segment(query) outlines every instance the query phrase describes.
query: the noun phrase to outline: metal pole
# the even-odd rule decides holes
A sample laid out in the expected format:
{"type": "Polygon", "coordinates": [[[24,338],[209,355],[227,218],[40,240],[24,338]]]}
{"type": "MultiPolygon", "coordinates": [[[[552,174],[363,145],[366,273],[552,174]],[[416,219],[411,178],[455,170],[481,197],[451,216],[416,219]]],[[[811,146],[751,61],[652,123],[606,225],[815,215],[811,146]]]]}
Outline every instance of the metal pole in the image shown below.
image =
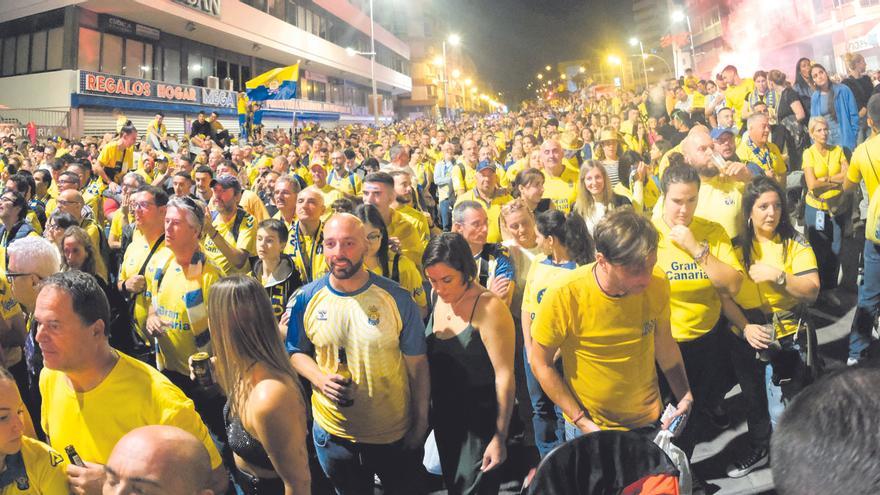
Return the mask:
{"type": "Polygon", "coordinates": [[[379,127],[379,111],[378,104],[377,85],[375,75],[375,61],[376,55],[374,29],[373,0],[370,0],[369,4],[370,18],[371,57],[370,59],[371,81],[372,85],[373,109],[374,121],[377,128],[379,127]]]}
{"type": "Polygon", "coordinates": [[[444,100],[446,119],[450,121],[450,106],[449,101],[448,78],[447,57],[446,42],[445,39],[442,43],[443,65],[443,70],[444,96],[444,100]]]}
{"type": "Polygon", "coordinates": [[[691,68],[696,74],[696,69],[695,50],[693,40],[693,34],[690,21],[689,15],[686,15],[685,17],[687,25],[691,55],[691,68]]]}
{"type": "Polygon", "coordinates": [[[639,44],[642,62],[643,68],[643,73],[645,81],[645,88],[647,91],[648,85],[648,79],[646,65],[646,56],[643,48],[643,44],[640,40],[639,44]]]}

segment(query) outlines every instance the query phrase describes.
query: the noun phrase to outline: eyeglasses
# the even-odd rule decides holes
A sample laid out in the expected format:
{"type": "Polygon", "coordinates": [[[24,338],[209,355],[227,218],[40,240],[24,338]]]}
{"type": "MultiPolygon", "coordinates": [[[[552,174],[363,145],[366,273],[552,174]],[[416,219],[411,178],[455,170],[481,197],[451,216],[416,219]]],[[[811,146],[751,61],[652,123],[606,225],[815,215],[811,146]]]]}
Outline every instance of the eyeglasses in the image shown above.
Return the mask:
{"type": "Polygon", "coordinates": [[[131,202],[131,206],[132,210],[145,210],[152,206],[156,204],[154,202],[146,201],[138,201],[136,202],[131,202]]]}
{"type": "Polygon", "coordinates": [[[4,197],[0,197],[0,201],[2,201],[14,205],[16,202],[15,198],[4,197]]]}
{"type": "Polygon", "coordinates": [[[9,284],[12,284],[15,278],[21,276],[35,275],[33,273],[21,272],[7,272],[6,275],[6,279],[9,284]]]}

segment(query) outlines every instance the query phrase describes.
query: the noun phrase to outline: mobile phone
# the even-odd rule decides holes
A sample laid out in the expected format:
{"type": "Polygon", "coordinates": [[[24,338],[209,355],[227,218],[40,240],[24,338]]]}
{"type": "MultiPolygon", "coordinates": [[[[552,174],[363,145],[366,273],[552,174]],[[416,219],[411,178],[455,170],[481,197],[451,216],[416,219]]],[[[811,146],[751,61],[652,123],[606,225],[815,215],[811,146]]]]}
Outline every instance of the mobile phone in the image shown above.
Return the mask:
{"type": "Polygon", "coordinates": [[[675,436],[677,436],[685,423],[685,419],[689,416],[687,413],[681,415],[674,418],[670,424],[668,430],[675,436]]]}
{"type": "Polygon", "coordinates": [[[66,454],[71,464],[75,465],[79,467],[85,467],[85,465],[81,458],[76,451],[73,445],[69,445],[64,448],[66,454]]]}

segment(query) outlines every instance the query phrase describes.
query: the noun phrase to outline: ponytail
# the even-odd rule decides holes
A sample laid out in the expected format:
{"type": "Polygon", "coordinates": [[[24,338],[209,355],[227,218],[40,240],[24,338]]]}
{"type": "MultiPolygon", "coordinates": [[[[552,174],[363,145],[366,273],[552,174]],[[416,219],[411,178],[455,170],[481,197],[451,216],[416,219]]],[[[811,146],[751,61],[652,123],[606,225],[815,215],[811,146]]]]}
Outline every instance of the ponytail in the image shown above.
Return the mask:
{"type": "Polygon", "coordinates": [[[593,262],[595,249],[593,241],[586,226],[584,218],[576,212],[572,212],[567,215],[558,210],[548,210],[538,215],[536,219],[536,228],[544,237],[554,237],[566,250],[569,256],[579,266],[593,262]]]}

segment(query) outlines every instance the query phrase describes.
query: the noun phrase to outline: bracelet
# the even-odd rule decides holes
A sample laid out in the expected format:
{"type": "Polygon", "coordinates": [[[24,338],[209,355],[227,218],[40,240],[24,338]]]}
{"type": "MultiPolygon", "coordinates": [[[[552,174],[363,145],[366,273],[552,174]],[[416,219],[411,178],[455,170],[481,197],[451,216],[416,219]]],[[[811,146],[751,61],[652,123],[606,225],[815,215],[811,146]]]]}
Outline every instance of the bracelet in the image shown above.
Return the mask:
{"type": "Polygon", "coordinates": [[[702,241],[700,244],[702,248],[699,254],[693,258],[698,264],[703,264],[709,256],[709,246],[706,241],[702,241]]]}
{"type": "Polygon", "coordinates": [[[581,409],[578,414],[571,419],[571,424],[576,425],[578,421],[585,418],[586,414],[586,412],[582,409],[581,409]]]}

